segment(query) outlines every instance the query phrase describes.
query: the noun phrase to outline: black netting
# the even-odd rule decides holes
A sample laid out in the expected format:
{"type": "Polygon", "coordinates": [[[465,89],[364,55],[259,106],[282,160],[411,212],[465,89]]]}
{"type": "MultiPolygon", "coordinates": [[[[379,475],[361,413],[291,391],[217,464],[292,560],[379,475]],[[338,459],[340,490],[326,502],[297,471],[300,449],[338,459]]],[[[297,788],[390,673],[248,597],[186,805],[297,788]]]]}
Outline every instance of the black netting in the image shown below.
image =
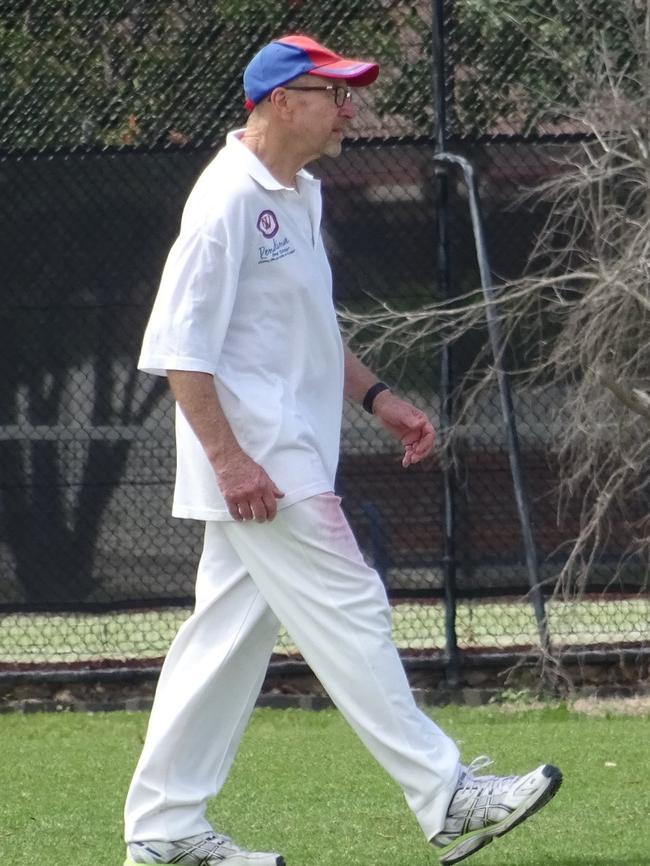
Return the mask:
{"type": "MultiPolygon", "coordinates": [[[[305,31],[353,56],[374,57],[383,65],[378,85],[360,93],[353,137],[339,160],[322,160],[314,169],[323,180],[326,237],[339,304],[363,312],[378,298],[400,308],[418,306],[440,296],[437,275],[438,178],[434,161],[440,129],[434,101],[431,4],[417,0],[306,3],[299,0],[103,0],[72,2],[0,2],[0,247],[4,277],[0,313],[0,664],[159,657],[191,604],[202,526],[169,518],[174,469],[172,404],[165,384],[135,371],[140,342],[166,254],[177,232],[182,206],[192,184],[230,129],[245,123],[240,71],[260,45],[287,31],[305,31]]],[[[520,275],[546,213],[518,195],[550,170],[554,152],[585,131],[547,108],[573,96],[566,86],[576,65],[589,67],[597,30],[618,45],[626,36],[616,8],[602,2],[512,3],[444,2],[446,143],[477,167],[493,270],[501,278],[520,275]],[[563,65],[544,61],[544,45],[561,46],[563,65]]],[[[445,649],[444,477],[437,464],[402,471],[397,446],[356,406],[345,409],[338,489],[364,551],[378,568],[395,602],[395,637],[404,650],[445,649]]],[[[520,646],[537,642],[537,625],[527,600],[528,578],[499,401],[497,393],[485,396],[458,457],[456,484],[456,581],[459,600],[457,630],[460,647],[520,646]]],[[[576,527],[557,520],[556,470],[548,455],[552,395],[520,393],[515,405],[542,581],[549,589],[576,527]]],[[[594,572],[591,591],[617,590],[616,600],[592,598],[548,605],[550,630],[560,643],[615,643],[644,640],[650,608],[638,568],[612,587],[606,556],[594,572]]],[[[479,286],[466,189],[455,174],[449,173],[449,260],[454,291],[464,293],[479,286]]],[[[412,400],[438,418],[440,410],[440,358],[425,346],[384,373],[412,400]]],[[[455,347],[455,376],[467,369],[486,336],[480,333],[455,347]]],[[[294,652],[288,635],[277,649],[294,652]]]]}

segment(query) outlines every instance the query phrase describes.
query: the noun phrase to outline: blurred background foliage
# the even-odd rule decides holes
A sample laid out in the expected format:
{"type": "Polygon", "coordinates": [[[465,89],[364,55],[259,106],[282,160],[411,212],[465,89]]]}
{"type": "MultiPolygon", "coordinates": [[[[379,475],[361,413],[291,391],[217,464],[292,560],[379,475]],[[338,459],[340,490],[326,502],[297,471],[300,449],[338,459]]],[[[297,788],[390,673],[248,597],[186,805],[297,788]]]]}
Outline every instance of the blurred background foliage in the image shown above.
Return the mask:
{"type": "MultiPolygon", "coordinates": [[[[245,60],[267,41],[289,31],[307,32],[347,54],[374,58],[382,63],[382,77],[370,98],[373,113],[385,121],[383,128],[371,127],[380,136],[432,136],[435,122],[431,98],[431,3],[426,0],[333,0],[317,3],[292,0],[86,0],[3,0],[0,4],[0,150],[6,153],[47,148],[213,145],[226,129],[245,120],[241,88],[241,71],[245,60]]],[[[557,0],[550,4],[532,0],[459,0],[442,4],[449,44],[446,65],[449,132],[460,136],[571,131],[549,108],[571,101],[570,83],[589,66],[602,44],[607,44],[617,67],[630,55],[629,22],[622,4],[606,4],[598,0],[557,0]]]]}

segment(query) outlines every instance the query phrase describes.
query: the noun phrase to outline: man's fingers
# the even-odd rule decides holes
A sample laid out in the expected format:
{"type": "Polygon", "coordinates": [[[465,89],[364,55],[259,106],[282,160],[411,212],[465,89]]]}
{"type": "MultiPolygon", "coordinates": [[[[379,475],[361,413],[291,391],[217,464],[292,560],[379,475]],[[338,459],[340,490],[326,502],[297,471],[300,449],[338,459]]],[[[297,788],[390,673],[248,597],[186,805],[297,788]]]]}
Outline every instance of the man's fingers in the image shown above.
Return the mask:
{"type": "Polygon", "coordinates": [[[238,502],[229,507],[229,511],[234,518],[239,521],[245,521],[254,520],[257,522],[263,522],[274,519],[277,513],[277,499],[281,498],[285,495],[273,485],[273,493],[267,492],[253,496],[250,499],[238,502]]]}
{"type": "Polygon", "coordinates": [[[413,445],[407,445],[405,448],[402,464],[403,467],[406,468],[411,465],[420,461],[424,455],[418,455],[418,454],[413,445]]]}
{"type": "Polygon", "coordinates": [[[266,519],[270,521],[274,519],[277,513],[277,505],[275,496],[270,494],[266,494],[262,497],[261,504],[261,511],[263,512],[263,516],[255,518],[260,522],[264,522],[266,519]]]}
{"type": "Polygon", "coordinates": [[[435,433],[432,429],[424,434],[418,442],[414,443],[413,447],[418,459],[420,459],[428,455],[432,449],[435,441],[435,433]]]}
{"type": "Polygon", "coordinates": [[[243,521],[237,505],[235,504],[228,504],[228,510],[232,518],[237,521],[243,521]]]}
{"type": "Polygon", "coordinates": [[[267,508],[264,501],[255,503],[252,507],[253,518],[256,522],[261,523],[265,522],[268,518],[268,513],[267,508]]]}
{"type": "Polygon", "coordinates": [[[435,441],[435,432],[431,426],[427,424],[425,429],[419,431],[419,438],[414,438],[412,434],[406,436],[402,439],[405,449],[402,464],[404,468],[419,462],[430,454],[435,441]]]}
{"type": "Polygon", "coordinates": [[[277,511],[276,500],[284,497],[284,493],[277,487],[262,468],[250,461],[253,471],[245,473],[224,473],[226,477],[222,479],[222,487],[227,506],[230,514],[237,522],[250,521],[263,522],[274,518],[277,511]]]}
{"type": "Polygon", "coordinates": [[[252,505],[248,501],[244,501],[239,503],[238,504],[239,519],[244,521],[253,519],[254,515],[252,505]]]}

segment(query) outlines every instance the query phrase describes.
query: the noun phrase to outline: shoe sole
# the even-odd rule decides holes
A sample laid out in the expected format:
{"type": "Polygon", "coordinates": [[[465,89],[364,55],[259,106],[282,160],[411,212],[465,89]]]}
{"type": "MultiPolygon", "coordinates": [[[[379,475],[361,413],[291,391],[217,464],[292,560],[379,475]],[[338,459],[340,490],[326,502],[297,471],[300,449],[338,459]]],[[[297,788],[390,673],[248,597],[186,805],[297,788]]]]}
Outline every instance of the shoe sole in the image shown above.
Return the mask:
{"type": "MultiPolygon", "coordinates": [[[[170,863],[166,864],[162,863],[150,864],[144,864],[138,863],[129,856],[127,856],[123,866],[178,866],[178,863],[170,863]]],[[[223,862],[227,864],[232,864],[233,862],[238,866],[245,863],[252,864],[254,861],[249,860],[245,861],[238,857],[237,859],[230,857],[232,858],[226,858],[223,862]]],[[[275,860],[275,866],[286,866],[284,856],[278,855],[275,860]]]]}
{"type": "Polygon", "coordinates": [[[483,829],[474,831],[455,843],[440,854],[440,866],[449,866],[460,862],[475,853],[489,843],[513,829],[537,812],[555,796],[563,780],[561,771],[553,765],[546,765],[541,772],[549,781],[547,785],[535,800],[526,806],[514,811],[501,821],[483,829]]]}

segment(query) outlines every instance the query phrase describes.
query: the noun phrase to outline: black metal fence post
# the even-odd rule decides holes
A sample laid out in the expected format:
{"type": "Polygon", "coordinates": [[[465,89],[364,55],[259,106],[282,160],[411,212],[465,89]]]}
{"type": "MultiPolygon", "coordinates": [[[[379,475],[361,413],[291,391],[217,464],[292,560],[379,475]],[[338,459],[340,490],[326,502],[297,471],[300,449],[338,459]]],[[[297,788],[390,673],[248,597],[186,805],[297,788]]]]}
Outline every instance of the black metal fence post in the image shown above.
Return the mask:
{"type": "MultiPolygon", "coordinates": [[[[442,467],[444,514],[443,539],[443,570],[445,597],[445,640],[447,660],[446,675],[449,686],[458,686],[460,661],[456,630],[456,604],[457,600],[455,539],[456,533],[455,481],[453,465],[445,458],[442,467]]],[[[446,122],[444,58],[444,19],[443,0],[434,0],[432,22],[432,81],[436,129],[435,152],[444,152],[446,143],[446,122]]],[[[447,298],[451,293],[449,266],[449,221],[447,171],[436,171],[437,213],[437,277],[441,292],[447,298]]],[[[453,348],[449,343],[441,349],[440,392],[440,438],[443,443],[453,422],[453,348]]]]}
{"type": "Polygon", "coordinates": [[[516,420],[509,379],[504,365],[505,339],[494,307],[494,289],[484,233],[476,173],[469,160],[456,154],[441,152],[434,157],[439,162],[456,164],[462,169],[469,196],[471,218],[482,289],[486,303],[486,319],[497,379],[502,413],[506,434],[510,466],[525,555],[530,590],[529,594],[536,618],[541,646],[546,653],[550,653],[550,639],[543,595],[540,584],[536,548],[532,530],[529,504],[524,482],[516,420]]]}

